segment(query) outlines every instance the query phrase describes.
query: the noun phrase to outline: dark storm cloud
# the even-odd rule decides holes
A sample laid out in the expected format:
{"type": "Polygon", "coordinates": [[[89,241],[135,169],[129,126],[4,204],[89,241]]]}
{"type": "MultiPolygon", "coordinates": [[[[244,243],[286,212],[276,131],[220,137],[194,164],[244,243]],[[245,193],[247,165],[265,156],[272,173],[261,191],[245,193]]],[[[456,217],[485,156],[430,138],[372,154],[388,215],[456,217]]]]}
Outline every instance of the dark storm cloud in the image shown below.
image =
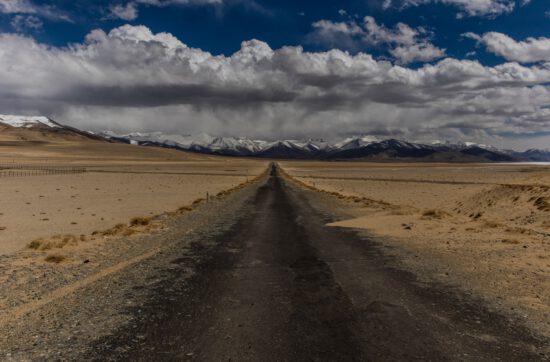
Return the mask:
{"type": "Polygon", "coordinates": [[[60,48],[41,45],[31,38],[10,34],[0,34],[0,107],[11,112],[37,112],[56,117],[62,122],[94,129],[109,128],[132,130],[151,129],[185,132],[227,130],[234,134],[282,136],[309,134],[340,134],[348,132],[392,132],[396,135],[446,137],[482,129],[490,134],[539,132],[549,126],[548,107],[550,100],[550,64],[542,63],[527,66],[512,62],[489,67],[476,61],[448,58],[416,68],[410,68],[375,59],[369,54],[359,53],[354,55],[338,50],[323,52],[306,52],[300,47],[285,47],[273,50],[266,43],[256,40],[243,42],[240,50],[229,56],[213,55],[200,49],[190,48],[168,33],[152,33],[147,27],[125,25],[106,33],[101,30],[92,31],[82,43],[60,48]]]}
{"type": "Polygon", "coordinates": [[[121,86],[100,86],[75,88],[69,93],[64,93],[56,97],[57,102],[62,99],[72,104],[117,107],[155,107],[173,105],[212,105],[228,107],[243,107],[256,105],[263,102],[269,103],[290,102],[297,98],[297,93],[266,89],[222,89],[202,84],[200,85],[138,85],[129,87],[121,86]]]}

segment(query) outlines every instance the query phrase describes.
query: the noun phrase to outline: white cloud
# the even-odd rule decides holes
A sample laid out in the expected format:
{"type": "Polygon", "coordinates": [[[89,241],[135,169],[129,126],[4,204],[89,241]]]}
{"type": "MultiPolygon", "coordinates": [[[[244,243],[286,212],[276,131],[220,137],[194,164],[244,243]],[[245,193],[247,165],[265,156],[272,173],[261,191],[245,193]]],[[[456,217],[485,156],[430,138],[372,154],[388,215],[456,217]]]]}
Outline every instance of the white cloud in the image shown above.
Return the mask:
{"type": "Polygon", "coordinates": [[[333,22],[329,20],[320,20],[312,23],[313,32],[308,35],[309,41],[317,44],[321,44],[330,47],[336,47],[342,49],[354,50],[360,47],[361,40],[360,39],[364,32],[364,31],[359,25],[354,22],[333,22]]]}
{"type": "Polygon", "coordinates": [[[329,20],[319,20],[312,24],[314,28],[327,34],[336,33],[342,33],[347,35],[351,35],[362,34],[364,33],[363,29],[354,22],[345,23],[347,22],[333,22],[329,20]]]}
{"type": "Polygon", "coordinates": [[[412,28],[406,24],[400,22],[396,24],[395,29],[388,28],[381,24],[379,25],[374,18],[370,16],[366,16],[364,19],[364,25],[366,30],[365,34],[365,38],[368,43],[375,44],[381,44],[385,43],[403,45],[414,45],[425,40],[426,39],[419,39],[425,37],[427,31],[423,28],[412,28]]]}
{"type": "Polygon", "coordinates": [[[492,17],[511,12],[515,9],[515,0],[384,0],[384,8],[386,9],[395,6],[400,8],[424,5],[432,3],[439,3],[454,6],[460,10],[459,17],[466,16],[487,16],[492,17]]]}
{"type": "Polygon", "coordinates": [[[135,1],[144,4],[159,6],[178,5],[195,5],[216,4],[220,4],[224,3],[224,0],[137,0],[135,1]]]}
{"type": "Polygon", "coordinates": [[[338,50],[323,52],[306,52],[300,47],[273,48],[257,39],[243,42],[240,50],[230,56],[216,55],[189,47],[169,33],[152,33],[147,27],[126,25],[107,32],[93,30],[82,43],[60,48],[40,44],[31,38],[13,34],[0,34],[0,108],[5,113],[41,113],[53,117],[61,122],[88,129],[141,130],[160,130],[170,132],[207,132],[266,137],[333,136],[344,133],[367,132],[383,135],[416,139],[442,138],[479,140],[505,133],[533,133],[547,131],[550,127],[546,108],[550,101],[550,63],[527,66],[511,62],[488,68],[473,60],[446,59],[414,69],[377,60],[365,53],[351,54],[338,50]]]}
{"type": "Polygon", "coordinates": [[[390,54],[402,64],[407,64],[415,62],[428,62],[440,58],[444,56],[444,50],[441,49],[428,42],[422,42],[420,43],[414,44],[403,46],[405,45],[398,46],[394,48],[390,49],[390,54]]]}
{"type": "Polygon", "coordinates": [[[413,28],[403,23],[398,23],[393,29],[385,27],[383,24],[378,24],[374,18],[370,16],[366,16],[363,20],[363,24],[359,24],[354,21],[342,22],[333,22],[329,20],[321,20],[313,23],[314,32],[309,37],[311,41],[334,47],[353,50],[358,50],[368,46],[389,46],[389,52],[398,63],[405,64],[416,62],[425,62],[434,60],[445,56],[445,50],[437,47],[430,43],[428,39],[430,35],[423,27],[413,28]]]}
{"type": "Polygon", "coordinates": [[[138,17],[138,13],[137,4],[134,2],[130,2],[125,5],[119,4],[109,6],[109,10],[110,12],[109,17],[111,18],[120,19],[128,21],[134,20],[138,17]]]}
{"type": "Polygon", "coordinates": [[[484,45],[488,51],[504,58],[509,61],[516,61],[522,63],[545,62],[550,62],[550,38],[541,37],[535,38],[530,37],[522,41],[517,41],[505,34],[494,32],[488,32],[481,36],[473,33],[465,33],[464,36],[471,38],[484,45]]]}
{"type": "Polygon", "coordinates": [[[410,45],[415,43],[417,36],[425,31],[422,29],[414,29],[403,23],[398,23],[394,29],[387,28],[383,25],[379,25],[374,18],[370,16],[366,16],[364,19],[364,23],[366,30],[365,37],[368,42],[373,44],[388,43],[392,43],[410,45]]]}
{"type": "Polygon", "coordinates": [[[5,13],[37,13],[37,6],[33,5],[30,1],[24,0],[0,0],[0,12],[5,13]]]}
{"type": "Polygon", "coordinates": [[[38,5],[29,0],[0,0],[0,13],[7,14],[30,14],[52,20],[62,21],[66,21],[71,22],[72,20],[68,15],[51,5],[38,5]]]}
{"type": "Polygon", "coordinates": [[[23,15],[19,14],[14,16],[10,24],[15,30],[19,32],[23,32],[30,29],[36,31],[41,30],[43,26],[43,22],[35,16],[31,15],[23,15]]]}
{"type": "Polygon", "coordinates": [[[139,5],[153,6],[158,7],[164,7],[174,5],[220,5],[224,4],[224,0],[135,0],[125,3],[127,4],[118,3],[109,5],[108,9],[109,13],[106,19],[120,19],[129,21],[137,19],[139,12],[139,5]]]}

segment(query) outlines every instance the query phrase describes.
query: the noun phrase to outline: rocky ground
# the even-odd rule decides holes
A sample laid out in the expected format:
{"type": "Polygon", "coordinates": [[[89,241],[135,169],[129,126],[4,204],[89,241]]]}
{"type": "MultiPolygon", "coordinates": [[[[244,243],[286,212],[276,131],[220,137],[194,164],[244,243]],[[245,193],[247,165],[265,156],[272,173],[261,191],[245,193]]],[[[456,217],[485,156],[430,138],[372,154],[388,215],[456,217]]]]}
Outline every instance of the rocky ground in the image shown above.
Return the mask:
{"type": "Polygon", "coordinates": [[[430,277],[440,264],[429,259],[429,254],[416,253],[358,231],[326,225],[349,218],[345,208],[349,201],[308,189],[281,176],[277,168],[271,174],[248,186],[174,214],[166,214],[136,227],[145,229],[128,236],[107,234],[91,248],[77,249],[69,260],[48,264],[31,249],[1,260],[3,308],[0,312],[0,354],[5,360],[121,360],[218,360],[231,358],[235,360],[391,360],[402,359],[457,360],[543,360],[548,358],[548,340],[528,327],[523,319],[512,313],[504,313],[477,295],[450,283],[430,277]]]}

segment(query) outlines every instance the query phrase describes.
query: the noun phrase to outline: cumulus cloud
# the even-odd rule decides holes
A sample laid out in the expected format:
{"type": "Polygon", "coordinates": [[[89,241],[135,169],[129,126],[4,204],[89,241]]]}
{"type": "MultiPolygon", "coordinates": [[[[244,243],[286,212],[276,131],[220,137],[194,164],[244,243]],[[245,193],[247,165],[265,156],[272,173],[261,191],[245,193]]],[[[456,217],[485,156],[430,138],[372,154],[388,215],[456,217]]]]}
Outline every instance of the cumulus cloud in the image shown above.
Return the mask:
{"type": "Polygon", "coordinates": [[[364,48],[366,46],[389,46],[389,52],[399,63],[404,64],[416,62],[425,62],[434,60],[443,57],[445,53],[445,49],[440,49],[429,42],[430,33],[425,29],[421,27],[417,28],[412,28],[406,24],[402,23],[398,23],[393,29],[387,27],[382,24],[378,24],[374,18],[370,16],[366,16],[361,25],[354,21],[342,22],[333,22],[329,20],[321,20],[313,23],[314,31],[309,35],[309,39],[314,42],[323,44],[332,47],[337,47],[342,49],[357,50],[364,48]]]}
{"type": "Polygon", "coordinates": [[[38,5],[29,0],[0,0],[0,13],[7,14],[30,14],[52,20],[61,21],[66,21],[71,22],[72,20],[67,14],[53,6],[49,5],[38,5]]]}
{"type": "Polygon", "coordinates": [[[439,3],[456,7],[459,11],[458,16],[483,16],[494,17],[503,14],[512,12],[515,7],[515,0],[384,0],[383,7],[386,8],[394,7],[403,8],[424,5],[434,3],[439,3]]]}
{"type": "Polygon", "coordinates": [[[428,42],[421,42],[415,44],[405,45],[401,45],[394,48],[390,49],[390,54],[402,64],[407,64],[415,62],[426,62],[443,57],[445,53],[445,51],[439,48],[428,42]]]}
{"type": "Polygon", "coordinates": [[[315,22],[312,24],[313,32],[307,37],[310,42],[323,45],[329,47],[337,47],[341,49],[356,50],[360,48],[362,43],[361,38],[364,33],[364,29],[355,22],[335,22],[323,19],[315,22]]]}
{"type": "Polygon", "coordinates": [[[517,41],[505,34],[494,32],[490,32],[480,35],[469,32],[462,35],[475,40],[479,43],[484,45],[488,51],[504,58],[509,61],[516,61],[522,63],[545,62],[550,62],[550,38],[543,37],[537,38],[530,37],[522,41],[517,41]]]}
{"type": "Polygon", "coordinates": [[[264,42],[253,40],[243,42],[239,51],[229,56],[217,55],[188,46],[169,33],[152,33],[147,27],[126,25],[107,32],[94,29],[82,43],[60,48],[43,45],[29,37],[13,34],[0,34],[0,109],[7,113],[43,113],[65,123],[87,129],[111,129],[121,131],[158,130],[170,132],[208,132],[256,137],[336,136],[344,133],[367,132],[413,138],[459,138],[480,139],[506,133],[533,133],[547,131],[550,126],[546,108],[550,101],[550,63],[525,66],[513,62],[489,67],[472,60],[445,59],[413,69],[376,59],[365,53],[352,54],[339,50],[307,52],[300,47],[285,47],[274,49],[264,42]]]}

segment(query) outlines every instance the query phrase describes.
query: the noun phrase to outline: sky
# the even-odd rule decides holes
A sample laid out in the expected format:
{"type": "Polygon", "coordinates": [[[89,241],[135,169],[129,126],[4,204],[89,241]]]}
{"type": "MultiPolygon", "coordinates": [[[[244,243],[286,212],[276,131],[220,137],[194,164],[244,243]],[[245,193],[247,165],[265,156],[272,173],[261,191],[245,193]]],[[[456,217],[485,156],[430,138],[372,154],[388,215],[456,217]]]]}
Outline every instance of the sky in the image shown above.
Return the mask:
{"type": "Polygon", "coordinates": [[[0,0],[0,114],[45,115],[59,122],[87,130],[125,132],[201,133],[268,139],[285,138],[322,138],[333,140],[352,135],[365,134],[419,141],[443,140],[480,142],[509,149],[550,148],[550,0],[344,0],[340,1],[304,0],[62,0],[58,1],[0,0]]]}

